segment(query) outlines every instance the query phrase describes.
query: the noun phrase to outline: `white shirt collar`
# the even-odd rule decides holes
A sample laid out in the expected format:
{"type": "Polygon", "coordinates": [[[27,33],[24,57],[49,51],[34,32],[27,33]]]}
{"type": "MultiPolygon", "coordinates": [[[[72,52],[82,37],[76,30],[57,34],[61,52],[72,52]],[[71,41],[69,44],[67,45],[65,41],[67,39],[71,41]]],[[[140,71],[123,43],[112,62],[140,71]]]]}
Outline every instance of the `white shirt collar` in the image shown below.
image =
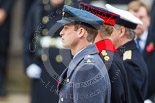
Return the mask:
{"type": "MultiPolygon", "coordinates": [[[[144,31],[144,32],[140,37],[139,46],[140,46],[142,50],[144,50],[147,40],[148,35],[148,31],[144,31]]],[[[137,38],[138,37],[135,37],[135,41],[137,38]]],[[[137,43],[137,42],[136,41],[136,43],[137,43]]]]}
{"type": "Polygon", "coordinates": [[[148,31],[144,31],[144,32],[140,37],[140,39],[144,42],[146,42],[148,35],[148,31]]]}

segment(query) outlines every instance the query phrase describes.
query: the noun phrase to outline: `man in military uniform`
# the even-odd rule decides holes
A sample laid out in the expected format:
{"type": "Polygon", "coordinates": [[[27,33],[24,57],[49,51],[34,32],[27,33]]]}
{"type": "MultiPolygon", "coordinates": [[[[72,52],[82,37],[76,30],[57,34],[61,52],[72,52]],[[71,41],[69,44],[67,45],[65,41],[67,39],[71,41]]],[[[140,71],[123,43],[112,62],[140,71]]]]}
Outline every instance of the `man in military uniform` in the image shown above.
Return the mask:
{"type": "Polygon", "coordinates": [[[8,49],[9,45],[9,41],[10,35],[9,37],[10,31],[10,17],[12,6],[15,0],[0,0],[0,35],[1,33],[0,42],[0,98],[4,96],[5,96],[5,92],[4,87],[6,72],[7,61],[8,49]]]}
{"type": "MultiPolygon", "coordinates": [[[[142,2],[140,1],[133,1],[129,3],[128,7],[128,11],[130,12],[138,18],[143,22],[143,25],[138,25],[135,31],[136,31],[136,36],[137,36],[135,40],[136,40],[136,44],[138,48],[143,56],[148,68],[148,83],[147,100],[144,102],[148,103],[152,103],[152,101],[155,102],[155,84],[154,80],[155,76],[155,63],[154,65],[155,57],[155,49],[153,49],[154,47],[155,40],[154,33],[155,35],[154,23],[155,25],[154,18],[154,14],[151,15],[151,22],[150,21],[150,12],[149,7],[142,2]]],[[[154,8],[155,8],[155,7],[151,6],[154,8]]],[[[154,4],[155,6],[155,3],[154,4]]]]}
{"type": "Polygon", "coordinates": [[[112,35],[111,33],[111,38],[115,46],[118,50],[121,57],[123,61],[125,68],[126,69],[129,81],[129,85],[131,96],[131,103],[144,103],[144,99],[146,98],[147,89],[148,75],[147,67],[142,56],[136,46],[136,44],[134,40],[135,35],[135,31],[134,30],[138,24],[141,24],[142,26],[142,22],[137,18],[133,15],[127,11],[121,10],[114,7],[108,4],[106,6],[108,10],[109,10],[120,15],[120,19],[117,19],[114,28],[112,35]]]}
{"type": "Polygon", "coordinates": [[[109,39],[111,34],[113,30],[113,27],[115,23],[115,20],[119,18],[120,16],[102,8],[97,7],[81,2],[80,4],[80,8],[88,11],[94,14],[99,17],[105,21],[105,24],[102,26],[101,27],[95,40],[95,42],[99,52],[98,53],[103,61],[104,61],[106,68],[107,68],[111,83],[111,103],[131,103],[130,98],[130,94],[129,90],[127,74],[124,67],[123,62],[120,57],[117,50],[115,48],[111,40],[109,39]]]}
{"type": "Polygon", "coordinates": [[[68,67],[67,67],[61,75],[59,80],[58,85],[59,103],[93,103],[110,103],[110,82],[108,74],[104,64],[100,57],[97,55],[98,51],[95,45],[96,44],[92,44],[97,34],[97,30],[95,29],[99,29],[101,24],[102,26],[104,22],[104,21],[96,16],[86,11],[78,9],[65,5],[64,7],[63,18],[57,22],[64,24],[64,27],[60,34],[62,37],[63,46],[66,48],[70,49],[73,56],[74,56],[68,67]]]}
{"type": "Polygon", "coordinates": [[[56,25],[56,21],[62,18],[62,13],[63,4],[64,4],[63,0],[36,0],[29,12],[25,23],[26,23],[24,35],[24,55],[25,71],[28,77],[32,78],[32,98],[31,103],[57,103],[58,101],[58,96],[56,92],[57,86],[57,80],[54,80],[47,70],[49,68],[54,71],[59,75],[60,75],[66,66],[64,65],[68,65],[63,63],[64,62],[69,62],[69,57],[64,56],[66,55],[61,55],[60,52],[67,52],[70,57],[70,52],[71,51],[62,49],[60,45],[59,46],[61,40],[60,37],[59,32],[59,28],[53,28],[58,31],[51,31],[51,28],[56,25]],[[48,67],[48,65],[44,63],[48,61],[49,59],[51,65],[53,68],[48,67]],[[47,50],[48,54],[46,52],[47,50]]]}

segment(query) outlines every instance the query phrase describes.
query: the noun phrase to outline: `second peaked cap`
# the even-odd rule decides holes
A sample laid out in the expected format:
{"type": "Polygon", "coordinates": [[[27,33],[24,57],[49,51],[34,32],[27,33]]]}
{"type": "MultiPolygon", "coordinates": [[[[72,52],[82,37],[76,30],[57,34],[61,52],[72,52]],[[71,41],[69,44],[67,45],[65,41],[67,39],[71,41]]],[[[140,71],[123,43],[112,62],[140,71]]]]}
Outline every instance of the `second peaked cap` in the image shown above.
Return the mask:
{"type": "Polygon", "coordinates": [[[110,25],[115,25],[115,23],[116,19],[120,17],[119,15],[107,10],[106,9],[95,6],[82,2],[80,4],[80,9],[90,12],[95,15],[99,17],[104,20],[105,24],[110,25]]]}

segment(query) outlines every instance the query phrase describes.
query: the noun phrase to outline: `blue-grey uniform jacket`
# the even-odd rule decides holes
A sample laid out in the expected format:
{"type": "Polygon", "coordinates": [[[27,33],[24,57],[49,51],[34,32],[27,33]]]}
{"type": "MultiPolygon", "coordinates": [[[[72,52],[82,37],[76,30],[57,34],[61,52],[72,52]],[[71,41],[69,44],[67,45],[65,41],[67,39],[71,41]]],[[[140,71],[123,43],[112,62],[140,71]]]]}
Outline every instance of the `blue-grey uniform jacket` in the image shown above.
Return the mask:
{"type": "Polygon", "coordinates": [[[73,59],[69,65],[63,72],[60,77],[58,84],[59,103],[110,103],[111,87],[109,78],[108,73],[105,66],[103,62],[97,53],[99,52],[94,44],[91,44],[78,53],[73,59]]]}

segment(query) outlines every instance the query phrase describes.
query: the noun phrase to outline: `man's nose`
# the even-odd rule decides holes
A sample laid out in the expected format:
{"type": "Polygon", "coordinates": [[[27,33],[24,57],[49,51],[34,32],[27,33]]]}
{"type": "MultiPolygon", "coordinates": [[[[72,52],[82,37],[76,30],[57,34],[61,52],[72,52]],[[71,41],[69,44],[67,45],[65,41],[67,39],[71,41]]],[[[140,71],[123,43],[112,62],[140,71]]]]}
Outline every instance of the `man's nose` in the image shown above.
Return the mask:
{"type": "Polygon", "coordinates": [[[64,35],[63,34],[63,28],[60,33],[60,36],[64,35]]]}

